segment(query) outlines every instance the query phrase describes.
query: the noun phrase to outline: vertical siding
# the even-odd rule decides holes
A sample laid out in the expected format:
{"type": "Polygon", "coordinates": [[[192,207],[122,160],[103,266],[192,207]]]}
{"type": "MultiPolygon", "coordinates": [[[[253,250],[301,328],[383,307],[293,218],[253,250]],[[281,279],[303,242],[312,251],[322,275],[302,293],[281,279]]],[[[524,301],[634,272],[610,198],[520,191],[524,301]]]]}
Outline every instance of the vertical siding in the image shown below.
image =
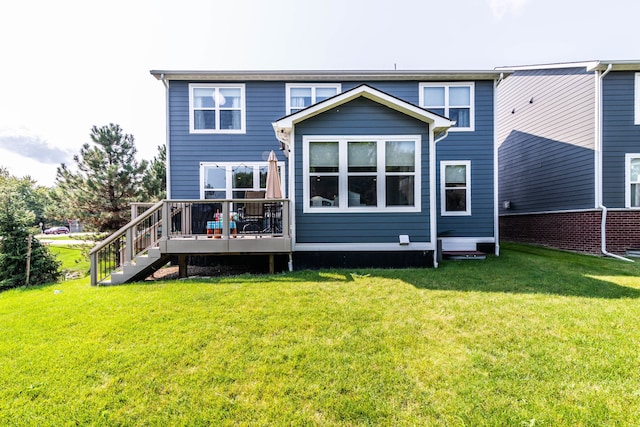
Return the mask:
{"type": "Polygon", "coordinates": [[[625,153],[640,153],[640,126],[634,124],[634,100],[635,72],[611,72],[605,76],[603,83],[603,201],[606,206],[612,208],[620,208],[625,206],[625,153]]]}
{"type": "Polygon", "coordinates": [[[189,103],[188,82],[171,81],[169,89],[170,153],[171,183],[171,193],[173,198],[199,198],[199,166],[201,162],[256,161],[266,161],[269,150],[274,150],[281,161],[285,158],[279,150],[279,143],[275,137],[271,123],[285,114],[285,84],[281,82],[247,82],[245,87],[246,105],[246,134],[189,134],[189,103]]]}
{"type": "Polygon", "coordinates": [[[594,163],[595,125],[595,76],[581,68],[518,71],[504,80],[498,88],[498,124],[497,135],[499,147],[499,201],[511,201],[511,210],[505,210],[500,206],[500,213],[520,213],[590,208],[594,207],[595,193],[594,163]]]}
{"type": "Polygon", "coordinates": [[[471,132],[450,132],[448,136],[436,144],[436,166],[438,167],[437,180],[438,195],[437,200],[437,211],[439,215],[441,211],[440,200],[440,161],[447,160],[464,161],[471,160],[471,216],[444,216],[438,216],[438,235],[445,237],[487,237],[494,236],[494,123],[494,90],[492,81],[480,81],[475,83],[475,130],[471,132]]]}
{"type": "Polygon", "coordinates": [[[398,243],[398,234],[408,234],[413,242],[425,242],[430,240],[429,225],[430,212],[429,207],[428,125],[424,123],[364,98],[358,98],[335,109],[307,120],[297,125],[295,131],[295,149],[296,235],[297,243],[398,243]],[[422,212],[392,213],[303,213],[303,198],[302,139],[304,135],[404,135],[422,135],[422,177],[422,191],[421,196],[422,212]]]}

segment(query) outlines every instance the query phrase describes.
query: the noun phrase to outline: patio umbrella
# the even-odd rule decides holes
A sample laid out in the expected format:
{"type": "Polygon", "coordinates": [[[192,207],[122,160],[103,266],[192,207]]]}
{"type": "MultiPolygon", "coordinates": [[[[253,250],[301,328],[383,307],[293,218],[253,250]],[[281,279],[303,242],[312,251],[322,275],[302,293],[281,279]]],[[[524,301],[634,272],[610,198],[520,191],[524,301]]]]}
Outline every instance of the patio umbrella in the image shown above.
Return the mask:
{"type": "Polygon", "coordinates": [[[268,160],[268,167],[266,183],[266,191],[265,198],[270,199],[278,199],[282,198],[282,191],[278,174],[277,158],[273,150],[270,153],[268,160]]]}

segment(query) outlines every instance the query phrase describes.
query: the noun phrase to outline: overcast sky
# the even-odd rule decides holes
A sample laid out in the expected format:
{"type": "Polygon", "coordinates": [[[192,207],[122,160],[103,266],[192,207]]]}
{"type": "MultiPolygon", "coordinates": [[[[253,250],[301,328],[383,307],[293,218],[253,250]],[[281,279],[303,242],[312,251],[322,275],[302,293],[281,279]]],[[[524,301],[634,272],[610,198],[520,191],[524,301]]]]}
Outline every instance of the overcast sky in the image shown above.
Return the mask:
{"type": "Polygon", "coordinates": [[[264,70],[268,69],[373,70],[492,69],[497,66],[596,60],[640,60],[637,32],[640,3],[636,0],[342,0],[92,0],[4,0],[0,6],[0,164],[19,177],[29,175],[43,185],[54,185],[56,168],[61,163],[73,165],[72,157],[89,138],[91,127],[115,123],[134,136],[140,159],[152,159],[157,146],[166,142],[164,85],[149,74],[149,70],[264,70]]]}

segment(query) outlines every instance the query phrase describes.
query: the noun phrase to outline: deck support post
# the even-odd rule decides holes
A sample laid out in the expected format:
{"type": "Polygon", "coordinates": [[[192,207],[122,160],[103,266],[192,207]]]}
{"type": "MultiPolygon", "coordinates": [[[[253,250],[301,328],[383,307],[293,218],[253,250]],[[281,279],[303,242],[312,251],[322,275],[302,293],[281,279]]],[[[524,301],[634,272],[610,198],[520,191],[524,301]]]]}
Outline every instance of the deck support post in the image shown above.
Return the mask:
{"type": "Polygon", "coordinates": [[[274,254],[269,254],[269,274],[274,274],[275,272],[274,254]]]}
{"type": "Polygon", "coordinates": [[[186,278],[188,277],[187,266],[187,259],[186,255],[179,255],[178,257],[179,271],[179,278],[186,278]]]}

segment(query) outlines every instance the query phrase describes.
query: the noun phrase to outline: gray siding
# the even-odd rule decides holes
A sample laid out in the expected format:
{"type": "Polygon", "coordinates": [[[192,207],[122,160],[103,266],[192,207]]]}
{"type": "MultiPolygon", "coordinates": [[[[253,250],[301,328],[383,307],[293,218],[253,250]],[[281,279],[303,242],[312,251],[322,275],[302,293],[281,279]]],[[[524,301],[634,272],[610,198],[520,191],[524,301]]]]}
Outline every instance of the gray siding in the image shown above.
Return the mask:
{"type": "Polygon", "coordinates": [[[621,208],[625,206],[625,153],[640,153],[640,126],[634,124],[634,87],[635,72],[629,72],[612,72],[606,75],[603,82],[603,203],[610,208],[621,208]]]}
{"type": "Polygon", "coordinates": [[[498,88],[498,103],[499,189],[500,213],[518,213],[593,208],[595,201],[594,173],[595,115],[595,74],[585,72],[583,67],[562,69],[517,71],[502,82],[498,88]],[[505,211],[502,207],[502,201],[511,201],[511,209],[505,211]]]}
{"type": "Polygon", "coordinates": [[[281,161],[285,159],[280,150],[271,123],[285,114],[285,82],[247,82],[245,87],[246,105],[246,134],[189,134],[189,103],[188,82],[179,82],[171,81],[169,90],[170,158],[171,182],[171,196],[175,199],[184,198],[199,199],[199,166],[201,162],[252,161],[265,161],[270,150],[274,150],[281,161]]]}
{"type": "Polygon", "coordinates": [[[430,240],[429,229],[429,167],[428,126],[424,123],[371,101],[363,98],[359,98],[318,116],[309,119],[297,125],[295,129],[295,152],[296,242],[304,243],[398,243],[398,234],[408,234],[412,242],[425,242],[430,240]],[[303,196],[302,139],[304,135],[422,135],[422,192],[421,196],[422,212],[396,213],[303,213],[303,196]]]}
{"type": "Polygon", "coordinates": [[[481,81],[475,83],[475,130],[471,132],[450,132],[448,136],[436,145],[437,159],[437,187],[438,191],[437,204],[437,211],[440,215],[440,161],[447,160],[464,161],[471,160],[471,216],[438,216],[438,235],[442,237],[489,237],[495,235],[494,228],[494,121],[494,93],[492,81],[481,81]]]}

